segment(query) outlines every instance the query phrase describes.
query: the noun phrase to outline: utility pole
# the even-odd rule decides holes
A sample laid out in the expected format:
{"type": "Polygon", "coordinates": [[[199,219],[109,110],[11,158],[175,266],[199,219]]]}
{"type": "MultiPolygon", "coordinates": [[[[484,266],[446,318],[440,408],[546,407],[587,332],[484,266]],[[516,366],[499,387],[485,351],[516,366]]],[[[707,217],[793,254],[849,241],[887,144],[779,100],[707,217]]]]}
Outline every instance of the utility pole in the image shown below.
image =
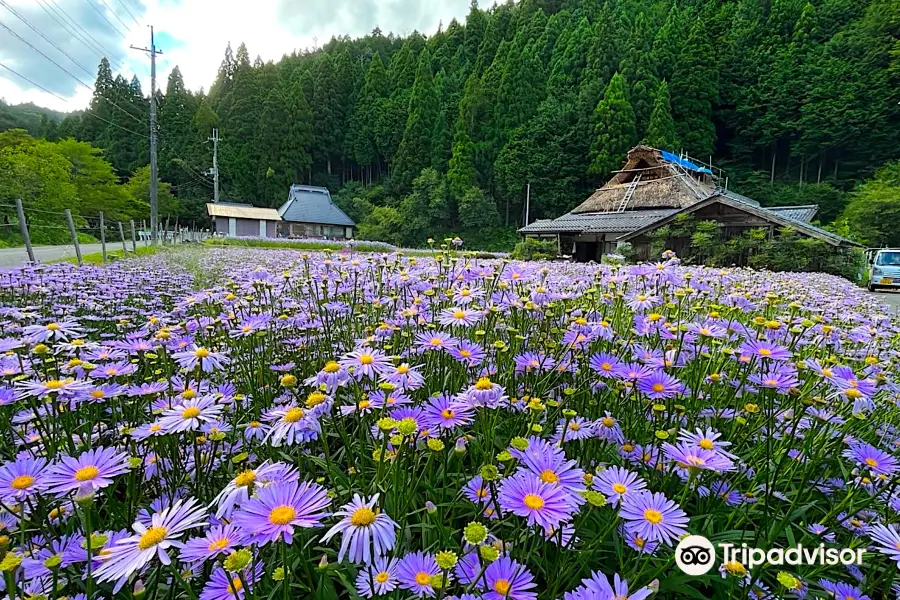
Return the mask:
{"type": "Polygon", "coordinates": [[[131,46],[131,48],[149,53],[151,60],[151,85],[150,108],[150,216],[151,238],[154,245],[158,242],[158,188],[157,165],[157,135],[156,112],[156,56],[163,52],[156,49],[153,26],[150,26],[151,36],[150,48],[143,48],[131,46]]]}
{"type": "Polygon", "coordinates": [[[217,164],[217,148],[218,142],[222,140],[219,138],[218,129],[214,128],[212,133],[212,137],[208,138],[208,141],[213,141],[213,165],[211,169],[206,172],[214,177],[214,202],[219,203],[219,172],[217,164]]]}
{"type": "Polygon", "coordinates": [[[530,201],[530,183],[531,182],[527,183],[526,194],[525,217],[525,221],[524,226],[527,226],[529,223],[530,201]]]}

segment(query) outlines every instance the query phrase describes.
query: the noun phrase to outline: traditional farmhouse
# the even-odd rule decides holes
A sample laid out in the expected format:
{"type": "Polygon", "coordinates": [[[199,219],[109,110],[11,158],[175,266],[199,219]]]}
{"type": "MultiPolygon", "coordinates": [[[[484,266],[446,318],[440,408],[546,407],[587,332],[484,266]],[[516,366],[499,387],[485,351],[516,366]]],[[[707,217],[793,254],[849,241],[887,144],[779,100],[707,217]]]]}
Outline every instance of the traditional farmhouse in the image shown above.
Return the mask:
{"type": "MultiPolygon", "coordinates": [[[[645,146],[637,146],[630,151],[625,166],[612,177],[610,181],[572,211],[555,219],[539,220],[520,229],[524,236],[557,241],[561,254],[570,254],[578,261],[599,261],[604,254],[615,252],[618,245],[626,242],[631,243],[638,259],[647,260],[651,259],[649,233],[671,222],[680,214],[693,214],[698,220],[716,220],[728,235],[737,235],[750,228],[766,227],[772,236],[779,227],[792,227],[799,233],[839,247],[860,245],[810,224],[819,206],[762,207],[751,199],[718,187],[719,181],[710,167],[674,154],[645,146]]],[[[677,253],[689,244],[689,240],[682,240],[683,248],[673,248],[677,253]]]]}
{"type": "Polygon", "coordinates": [[[276,223],[282,220],[276,209],[255,207],[249,204],[219,202],[206,204],[207,213],[214,222],[214,233],[231,237],[265,237],[274,238],[276,234],[276,223]]]}
{"type": "Polygon", "coordinates": [[[334,239],[352,239],[355,223],[332,201],[329,191],[325,188],[295,184],[291,186],[288,199],[278,210],[281,220],[278,227],[278,235],[282,237],[308,237],[334,239]]]}

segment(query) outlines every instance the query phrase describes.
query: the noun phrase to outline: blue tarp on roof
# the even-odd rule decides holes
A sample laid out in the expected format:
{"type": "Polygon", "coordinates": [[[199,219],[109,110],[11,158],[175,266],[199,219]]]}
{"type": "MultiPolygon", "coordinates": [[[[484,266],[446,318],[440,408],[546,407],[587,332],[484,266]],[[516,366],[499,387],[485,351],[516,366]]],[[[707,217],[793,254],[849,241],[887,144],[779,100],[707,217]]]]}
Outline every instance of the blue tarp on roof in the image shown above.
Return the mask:
{"type": "Polygon", "coordinates": [[[697,165],[691,161],[680,157],[672,153],[665,151],[661,151],[662,157],[665,161],[679,165],[685,168],[696,172],[703,173],[712,174],[710,169],[697,165]]]}

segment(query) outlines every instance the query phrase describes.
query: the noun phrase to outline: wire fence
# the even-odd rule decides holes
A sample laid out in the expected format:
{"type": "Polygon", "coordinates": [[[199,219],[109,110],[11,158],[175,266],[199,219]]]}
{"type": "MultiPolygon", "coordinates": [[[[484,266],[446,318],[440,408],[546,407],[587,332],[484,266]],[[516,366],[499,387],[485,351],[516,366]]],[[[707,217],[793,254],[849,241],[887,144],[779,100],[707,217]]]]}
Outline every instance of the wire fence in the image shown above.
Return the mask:
{"type": "Polygon", "coordinates": [[[148,247],[152,245],[173,245],[205,241],[210,235],[209,231],[198,227],[194,222],[189,224],[167,217],[159,219],[157,229],[157,238],[154,243],[152,230],[147,220],[109,220],[102,211],[94,215],[73,215],[70,210],[52,211],[30,207],[16,199],[15,204],[0,201],[0,241],[24,244],[29,260],[34,263],[39,262],[34,251],[34,245],[73,245],[79,266],[84,263],[81,245],[98,244],[101,248],[102,262],[107,264],[111,253],[121,251],[122,255],[137,254],[139,246],[148,247]]]}

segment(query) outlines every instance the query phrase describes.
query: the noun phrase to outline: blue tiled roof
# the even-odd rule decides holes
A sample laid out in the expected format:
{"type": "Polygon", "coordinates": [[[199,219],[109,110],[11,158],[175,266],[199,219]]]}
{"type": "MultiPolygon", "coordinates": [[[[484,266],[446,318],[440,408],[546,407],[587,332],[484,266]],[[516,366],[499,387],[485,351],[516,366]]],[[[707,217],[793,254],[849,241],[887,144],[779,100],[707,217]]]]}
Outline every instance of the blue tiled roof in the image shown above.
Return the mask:
{"type": "Polygon", "coordinates": [[[300,185],[291,185],[288,200],[277,210],[284,221],[332,225],[353,226],[357,225],[332,201],[329,191],[325,188],[320,187],[300,185]]]}

